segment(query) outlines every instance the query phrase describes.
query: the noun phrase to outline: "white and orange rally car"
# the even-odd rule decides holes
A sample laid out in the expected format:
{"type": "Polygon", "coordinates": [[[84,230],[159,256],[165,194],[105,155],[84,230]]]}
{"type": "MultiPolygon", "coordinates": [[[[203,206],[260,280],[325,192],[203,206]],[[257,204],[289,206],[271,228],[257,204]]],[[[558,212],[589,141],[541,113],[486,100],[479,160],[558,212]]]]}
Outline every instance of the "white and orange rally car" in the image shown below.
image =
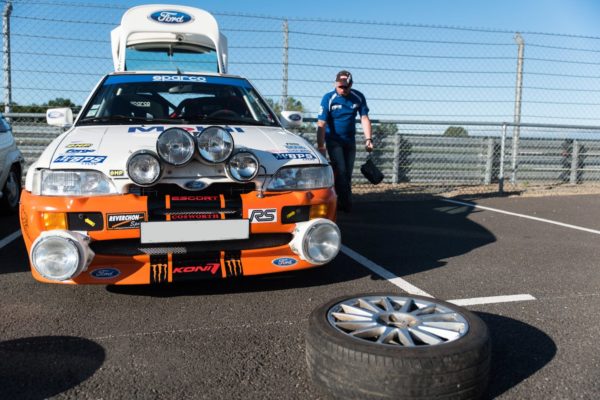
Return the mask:
{"type": "Polygon", "coordinates": [[[130,8],[111,35],[115,71],[101,79],[74,121],[71,109],[49,109],[47,115],[48,123],[69,128],[49,145],[28,171],[20,205],[21,226],[34,278],[42,282],[74,284],[156,284],[189,280],[263,274],[308,268],[328,263],[336,256],[341,245],[340,231],[335,223],[336,203],[331,165],[306,140],[284,129],[301,123],[301,114],[283,111],[280,121],[254,87],[244,78],[226,74],[227,43],[212,15],[193,7],[150,5],[130,8]]]}

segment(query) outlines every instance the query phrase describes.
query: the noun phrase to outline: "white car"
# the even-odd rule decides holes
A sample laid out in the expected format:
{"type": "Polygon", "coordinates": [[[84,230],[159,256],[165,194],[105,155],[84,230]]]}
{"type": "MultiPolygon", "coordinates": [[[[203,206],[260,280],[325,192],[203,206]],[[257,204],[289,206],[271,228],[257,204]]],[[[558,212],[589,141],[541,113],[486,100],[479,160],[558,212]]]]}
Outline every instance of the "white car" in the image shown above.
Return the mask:
{"type": "MultiPolygon", "coordinates": [[[[51,143],[28,171],[21,202],[21,224],[34,278],[43,282],[90,284],[149,284],[283,272],[326,264],[336,256],[341,244],[339,229],[335,223],[336,203],[332,170],[326,159],[301,137],[286,130],[253,85],[242,77],[226,74],[226,41],[212,16],[196,8],[160,5],[135,7],[124,14],[121,26],[111,32],[115,70],[100,80],[74,122],[71,109],[52,109],[47,112],[48,123],[69,128],[51,143]]],[[[286,113],[287,124],[301,123],[299,113],[286,113]]]]}
{"type": "Polygon", "coordinates": [[[0,186],[1,190],[0,195],[0,210],[4,213],[12,214],[17,212],[19,205],[19,200],[21,189],[21,180],[24,164],[24,159],[14,140],[11,127],[2,114],[0,114],[0,186]]]}

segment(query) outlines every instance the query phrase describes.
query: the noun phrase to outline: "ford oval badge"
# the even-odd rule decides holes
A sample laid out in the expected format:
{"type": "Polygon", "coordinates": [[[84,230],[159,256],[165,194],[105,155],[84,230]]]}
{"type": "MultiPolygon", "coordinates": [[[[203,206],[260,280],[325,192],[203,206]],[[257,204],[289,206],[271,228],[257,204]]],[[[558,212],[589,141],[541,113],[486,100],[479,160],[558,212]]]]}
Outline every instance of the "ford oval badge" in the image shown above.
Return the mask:
{"type": "Polygon", "coordinates": [[[98,279],[108,279],[113,278],[119,275],[120,275],[120,271],[118,269],[112,268],[103,268],[99,269],[96,269],[90,273],[90,275],[98,279]]]}
{"type": "Polygon", "coordinates": [[[193,190],[201,190],[207,187],[207,184],[204,182],[200,180],[192,180],[194,181],[189,181],[185,183],[185,187],[188,189],[193,190]]]}
{"type": "Polygon", "coordinates": [[[301,120],[301,116],[298,114],[291,114],[289,117],[290,120],[293,121],[299,121],[301,120]]]}
{"type": "Polygon", "coordinates": [[[294,265],[298,262],[296,259],[288,257],[281,257],[279,258],[275,259],[271,262],[276,266],[281,267],[289,267],[294,265]]]}
{"type": "Polygon", "coordinates": [[[190,22],[193,18],[189,15],[183,12],[171,10],[164,10],[155,12],[150,15],[150,19],[160,23],[174,24],[178,24],[190,22]]]}
{"type": "Polygon", "coordinates": [[[51,118],[60,118],[64,117],[64,114],[62,112],[58,111],[52,111],[48,113],[48,117],[51,118]]]}

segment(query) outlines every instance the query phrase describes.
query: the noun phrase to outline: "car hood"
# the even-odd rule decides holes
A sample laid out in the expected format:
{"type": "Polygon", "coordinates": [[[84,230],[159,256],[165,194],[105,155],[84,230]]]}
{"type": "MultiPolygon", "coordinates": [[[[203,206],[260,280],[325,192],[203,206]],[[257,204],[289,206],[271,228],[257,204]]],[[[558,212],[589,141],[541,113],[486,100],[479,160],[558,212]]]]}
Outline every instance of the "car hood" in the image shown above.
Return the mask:
{"type": "MultiPolygon", "coordinates": [[[[108,125],[76,127],[55,139],[46,149],[35,164],[33,168],[68,169],[91,169],[101,171],[116,180],[127,180],[120,185],[130,183],[127,177],[127,161],[134,152],[141,150],[148,150],[156,152],[156,141],[161,132],[172,127],[182,128],[193,134],[201,131],[206,127],[191,125],[108,125]]],[[[236,150],[249,150],[255,154],[264,168],[261,172],[271,176],[282,166],[327,164],[327,160],[309,143],[300,136],[278,127],[234,126],[222,126],[231,133],[236,150]]],[[[181,167],[164,165],[163,182],[181,179],[199,178],[216,181],[230,180],[226,177],[223,164],[210,164],[202,161],[197,154],[191,163],[181,167]]]]}

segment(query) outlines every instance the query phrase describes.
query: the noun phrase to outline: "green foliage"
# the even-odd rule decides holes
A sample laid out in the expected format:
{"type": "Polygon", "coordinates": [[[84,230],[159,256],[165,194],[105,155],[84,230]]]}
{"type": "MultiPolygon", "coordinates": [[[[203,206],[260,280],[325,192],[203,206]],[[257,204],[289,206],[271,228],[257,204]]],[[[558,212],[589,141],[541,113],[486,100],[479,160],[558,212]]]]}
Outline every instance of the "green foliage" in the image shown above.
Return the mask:
{"type": "MultiPolygon", "coordinates": [[[[293,97],[288,97],[286,103],[285,111],[297,111],[304,112],[304,107],[301,101],[296,99],[293,97]]],[[[275,103],[275,101],[271,98],[267,98],[266,101],[275,112],[277,115],[282,111],[280,102],[275,103]]]]}
{"type": "MultiPolygon", "coordinates": [[[[11,111],[17,113],[45,113],[48,108],[52,108],[69,107],[75,110],[78,106],[69,99],[61,98],[56,98],[40,105],[34,103],[26,105],[21,105],[17,103],[11,103],[11,111]]],[[[4,104],[0,104],[0,106],[3,110],[4,104]]]]}
{"type": "Polygon", "coordinates": [[[468,131],[463,127],[452,126],[448,127],[444,133],[444,136],[451,137],[468,137],[468,131]]]}

